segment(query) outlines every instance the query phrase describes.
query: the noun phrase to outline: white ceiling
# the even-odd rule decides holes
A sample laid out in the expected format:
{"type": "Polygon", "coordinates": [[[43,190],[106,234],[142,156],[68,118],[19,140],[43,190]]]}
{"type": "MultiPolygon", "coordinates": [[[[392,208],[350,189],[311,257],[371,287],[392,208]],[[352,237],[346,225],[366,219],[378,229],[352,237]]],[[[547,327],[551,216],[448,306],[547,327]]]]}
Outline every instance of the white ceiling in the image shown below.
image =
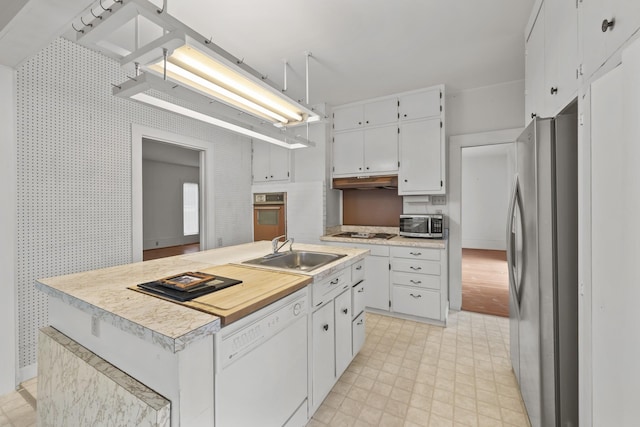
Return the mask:
{"type": "MultiPolygon", "coordinates": [[[[304,99],[305,51],[310,51],[310,104],[324,102],[333,105],[444,83],[450,92],[524,79],[524,31],[534,0],[325,0],[319,1],[297,0],[215,0],[168,0],[168,12],[191,27],[272,80],[280,88],[283,84],[283,60],[289,61],[288,94],[295,99],[304,99]]],[[[0,57],[5,65],[16,66],[27,57],[36,53],[48,40],[69,30],[71,21],[85,10],[88,0],[29,0],[12,21],[0,30],[0,57]],[[7,55],[9,47],[20,45],[20,50],[13,48],[11,57],[7,55]]]]}
{"type": "Polygon", "coordinates": [[[524,79],[524,31],[534,0],[326,0],[318,1],[282,0],[263,1],[253,0],[168,0],[168,12],[237,57],[244,58],[245,62],[281,86],[283,82],[283,60],[287,59],[291,66],[288,77],[289,95],[296,99],[304,99],[304,50],[313,53],[310,65],[310,103],[326,102],[333,105],[444,83],[453,91],[524,79]]]}

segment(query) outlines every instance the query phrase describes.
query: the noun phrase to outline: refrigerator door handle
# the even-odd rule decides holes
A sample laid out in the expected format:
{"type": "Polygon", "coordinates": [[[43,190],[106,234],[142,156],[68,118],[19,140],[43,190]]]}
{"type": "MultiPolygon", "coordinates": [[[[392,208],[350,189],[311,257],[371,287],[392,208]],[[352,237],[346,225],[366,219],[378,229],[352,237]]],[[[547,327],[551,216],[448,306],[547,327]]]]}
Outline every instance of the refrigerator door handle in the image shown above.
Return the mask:
{"type": "Polygon", "coordinates": [[[524,265],[518,265],[518,254],[513,252],[517,250],[516,246],[518,234],[522,243],[522,251],[524,248],[524,232],[521,221],[522,205],[520,188],[518,176],[516,175],[514,181],[513,190],[509,206],[508,214],[507,235],[507,255],[509,279],[510,286],[516,298],[517,306],[520,310],[521,300],[521,283],[524,265]],[[515,224],[516,214],[516,209],[518,209],[519,223],[515,224]]]}

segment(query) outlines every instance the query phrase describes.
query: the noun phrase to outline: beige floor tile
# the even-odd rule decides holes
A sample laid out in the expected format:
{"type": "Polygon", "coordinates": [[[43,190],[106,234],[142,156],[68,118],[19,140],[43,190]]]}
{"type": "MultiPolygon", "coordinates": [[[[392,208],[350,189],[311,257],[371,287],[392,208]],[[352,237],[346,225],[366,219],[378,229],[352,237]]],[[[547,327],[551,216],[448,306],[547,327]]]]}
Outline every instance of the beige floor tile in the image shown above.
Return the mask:
{"type": "Polygon", "coordinates": [[[501,408],[502,419],[504,423],[507,423],[515,426],[522,427],[528,427],[528,422],[525,414],[521,412],[518,412],[503,408],[501,408]]]}
{"type": "Polygon", "coordinates": [[[407,411],[406,417],[406,421],[409,421],[415,425],[427,427],[429,420],[429,412],[425,410],[410,406],[407,411]]]}
{"type": "Polygon", "coordinates": [[[453,420],[450,418],[446,418],[436,414],[431,413],[429,420],[429,427],[453,427],[453,420]]]}
{"type": "Polygon", "coordinates": [[[482,415],[478,415],[478,426],[481,427],[502,427],[503,425],[502,421],[489,417],[482,415]]]}
{"type": "Polygon", "coordinates": [[[349,391],[347,394],[347,397],[356,401],[361,402],[365,402],[369,394],[369,391],[365,389],[361,388],[357,386],[353,386],[349,391]]]}
{"type": "Polygon", "coordinates": [[[415,407],[426,411],[430,411],[433,400],[429,397],[420,396],[420,395],[414,393],[413,395],[412,393],[411,399],[409,404],[411,407],[415,407]]]}
{"type": "Polygon", "coordinates": [[[379,427],[402,427],[404,426],[404,422],[403,418],[402,418],[386,412],[384,413],[383,413],[380,420],[379,427]]]}
{"type": "Polygon", "coordinates": [[[358,401],[353,399],[347,396],[342,403],[338,411],[344,414],[352,416],[356,419],[360,414],[361,410],[363,409],[365,405],[364,401],[358,401]]]}
{"type": "Polygon", "coordinates": [[[453,419],[453,405],[435,400],[433,400],[431,407],[431,414],[434,415],[434,414],[447,419],[453,419]]]}
{"type": "Polygon", "coordinates": [[[474,411],[472,411],[457,407],[454,407],[454,422],[456,426],[465,426],[478,427],[478,414],[474,411]]]}
{"type": "Polygon", "coordinates": [[[380,408],[376,406],[377,407],[373,407],[366,405],[362,410],[358,419],[370,425],[377,425],[379,422],[383,412],[382,409],[384,406],[380,408]]]}
{"type": "Polygon", "coordinates": [[[342,403],[346,396],[342,394],[331,391],[327,397],[321,405],[326,406],[334,409],[338,409],[342,403]]]}
{"type": "Polygon", "coordinates": [[[348,414],[338,411],[334,416],[329,424],[332,427],[354,427],[357,418],[348,414]]]}
{"type": "Polygon", "coordinates": [[[390,396],[391,399],[407,404],[410,402],[411,396],[412,393],[409,391],[401,389],[397,387],[393,387],[390,396]]]}
{"type": "Polygon", "coordinates": [[[389,399],[385,407],[384,412],[388,413],[400,418],[404,419],[409,407],[408,403],[404,403],[393,399],[389,399]]]}
{"type": "Polygon", "coordinates": [[[465,409],[473,411],[477,411],[477,402],[474,395],[473,397],[466,396],[462,394],[456,393],[454,396],[454,406],[456,407],[465,409]]]}

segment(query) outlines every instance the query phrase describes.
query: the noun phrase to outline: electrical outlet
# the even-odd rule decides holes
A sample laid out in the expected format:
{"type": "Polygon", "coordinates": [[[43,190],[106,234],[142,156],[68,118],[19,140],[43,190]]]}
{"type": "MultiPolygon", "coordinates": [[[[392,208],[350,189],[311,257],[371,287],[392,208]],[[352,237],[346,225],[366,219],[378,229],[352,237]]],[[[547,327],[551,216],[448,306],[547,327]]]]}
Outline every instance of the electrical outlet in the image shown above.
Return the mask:
{"type": "Polygon", "coordinates": [[[438,196],[433,195],[435,196],[431,196],[431,200],[433,205],[445,205],[446,203],[446,196],[442,195],[438,196]]]}
{"type": "Polygon", "coordinates": [[[91,332],[93,336],[99,337],[100,333],[100,325],[99,320],[96,316],[92,316],[91,319],[91,332]]]}

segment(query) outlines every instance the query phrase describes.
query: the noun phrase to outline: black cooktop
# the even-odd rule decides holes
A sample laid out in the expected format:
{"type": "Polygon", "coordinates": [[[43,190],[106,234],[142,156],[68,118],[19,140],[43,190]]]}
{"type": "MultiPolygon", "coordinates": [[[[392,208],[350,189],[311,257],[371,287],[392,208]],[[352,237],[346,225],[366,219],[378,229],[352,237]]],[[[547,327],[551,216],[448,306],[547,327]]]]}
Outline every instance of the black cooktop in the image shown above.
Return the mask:
{"type": "Polygon", "coordinates": [[[390,239],[398,235],[395,234],[385,233],[353,232],[344,232],[332,235],[332,237],[354,238],[365,239],[390,239]]]}

